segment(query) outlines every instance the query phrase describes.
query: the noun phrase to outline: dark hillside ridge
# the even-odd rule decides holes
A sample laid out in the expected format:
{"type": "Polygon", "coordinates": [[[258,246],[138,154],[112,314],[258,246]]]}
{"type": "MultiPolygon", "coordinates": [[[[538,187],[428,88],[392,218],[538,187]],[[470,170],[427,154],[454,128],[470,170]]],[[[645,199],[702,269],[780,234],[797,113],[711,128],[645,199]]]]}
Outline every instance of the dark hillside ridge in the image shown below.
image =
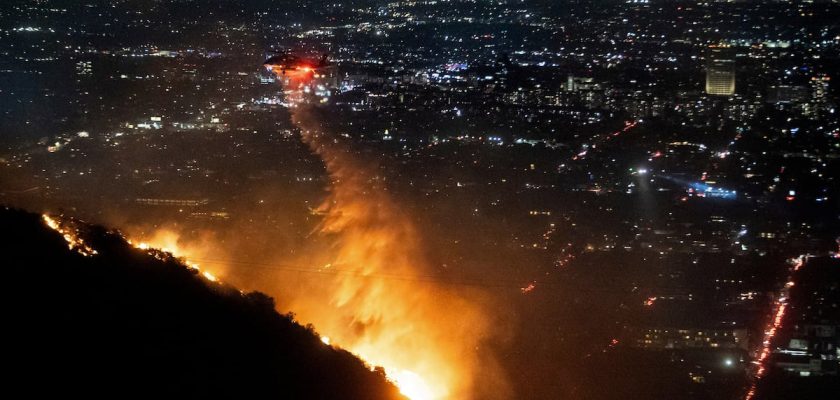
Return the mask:
{"type": "Polygon", "coordinates": [[[0,263],[2,267],[3,321],[2,357],[5,393],[34,397],[60,394],[62,398],[87,397],[146,397],[316,399],[404,399],[382,373],[372,371],[351,353],[323,344],[313,330],[295,323],[292,316],[276,313],[272,298],[258,292],[243,294],[231,287],[210,282],[163,252],[156,258],[129,245],[120,234],[99,227],[76,223],[84,239],[98,254],[86,257],[70,249],[62,236],[47,226],[40,215],[0,207],[0,263]]]}

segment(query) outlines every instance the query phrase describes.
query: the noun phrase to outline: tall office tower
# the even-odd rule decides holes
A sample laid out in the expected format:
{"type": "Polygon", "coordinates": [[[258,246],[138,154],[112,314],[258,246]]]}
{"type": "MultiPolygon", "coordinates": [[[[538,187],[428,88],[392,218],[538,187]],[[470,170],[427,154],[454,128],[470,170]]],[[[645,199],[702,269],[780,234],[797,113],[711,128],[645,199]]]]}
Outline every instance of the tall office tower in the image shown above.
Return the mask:
{"type": "Polygon", "coordinates": [[[824,114],[829,108],[828,96],[830,77],[824,73],[811,78],[810,82],[811,92],[811,100],[810,104],[811,114],[813,117],[818,118],[824,114]]]}
{"type": "Polygon", "coordinates": [[[711,95],[732,96],[735,92],[735,60],[734,53],[729,47],[711,46],[707,54],[706,75],[706,93],[711,95]]]}

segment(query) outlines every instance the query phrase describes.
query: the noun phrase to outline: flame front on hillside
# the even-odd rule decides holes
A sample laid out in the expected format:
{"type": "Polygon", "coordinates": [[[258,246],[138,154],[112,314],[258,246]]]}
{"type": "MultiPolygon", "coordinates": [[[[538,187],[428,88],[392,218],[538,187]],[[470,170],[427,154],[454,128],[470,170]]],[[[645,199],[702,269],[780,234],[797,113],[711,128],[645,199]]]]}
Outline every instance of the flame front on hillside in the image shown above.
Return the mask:
{"type": "Polygon", "coordinates": [[[341,265],[343,270],[353,270],[355,274],[336,274],[327,281],[313,286],[309,296],[297,298],[290,306],[300,317],[330,335],[332,342],[349,349],[372,365],[382,366],[388,376],[406,396],[413,400],[436,399],[503,398],[507,396],[505,381],[496,374],[493,382],[485,382],[478,389],[475,379],[480,369],[488,376],[496,373],[494,362],[476,350],[487,335],[489,322],[486,313],[453,288],[412,279],[389,279],[389,276],[408,276],[427,275],[431,272],[423,257],[419,236],[410,219],[389,197],[381,179],[375,179],[375,169],[359,160],[339,142],[323,131],[313,110],[306,107],[298,107],[293,110],[293,121],[300,127],[303,140],[324,162],[332,181],[330,194],[319,210],[324,217],[318,233],[334,240],[335,252],[329,261],[331,265],[341,265]]]}

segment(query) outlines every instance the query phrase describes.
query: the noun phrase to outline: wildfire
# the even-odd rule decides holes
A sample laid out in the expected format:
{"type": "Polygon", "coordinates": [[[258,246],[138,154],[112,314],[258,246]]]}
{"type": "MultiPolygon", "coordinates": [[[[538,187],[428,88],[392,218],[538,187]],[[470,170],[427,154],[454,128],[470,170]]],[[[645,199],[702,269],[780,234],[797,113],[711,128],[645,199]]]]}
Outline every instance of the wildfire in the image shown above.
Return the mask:
{"type": "MultiPolygon", "coordinates": [[[[91,256],[96,255],[99,253],[87,244],[79,235],[78,229],[74,227],[72,223],[61,221],[47,214],[42,214],[42,218],[47,226],[62,235],[70,250],[74,250],[78,253],[84,256],[91,256]]],[[[137,249],[145,251],[156,258],[161,259],[161,252],[170,254],[168,255],[178,258],[189,268],[200,272],[202,277],[211,282],[222,283],[213,273],[206,271],[201,271],[199,264],[193,262],[180,255],[177,251],[167,247],[157,248],[145,242],[134,243],[132,240],[126,239],[127,243],[137,249]]]]}
{"type": "MultiPolygon", "coordinates": [[[[324,335],[319,338],[324,345],[344,348],[365,361],[373,369],[380,366],[403,395],[413,400],[470,399],[510,398],[506,381],[496,362],[481,346],[490,331],[489,314],[467,299],[466,295],[484,296],[478,289],[455,288],[424,281],[388,279],[388,275],[428,275],[432,270],[425,261],[412,221],[388,195],[380,180],[368,178],[376,175],[376,171],[342,147],[342,143],[321,130],[316,118],[309,118],[310,108],[295,103],[291,110],[294,122],[301,128],[303,141],[323,160],[332,182],[328,196],[316,213],[323,221],[317,232],[329,243],[326,249],[302,256],[300,260],[282,260],[300,265],[318,265],[310,269],[323,273],[299,276],[294,279],[259,279],[251,282],[255,289],[277,294],[280,308],[294,311],[298,320],[314,325],[324,335]],[[329,273],[335,264],[353,273],[329,273]],[[479,378],[483,385],[475,384],[479,378]]],[[[185,248],[173,231],[169,235],[158,233],[132,245],[153,255],[165,252],[179,258],[210,282],[218,282],[217,277],[190,260],[206,260],[210,264],[228,266],[216,256],[218,248],[208,249],[210,242],[185,248]]],[[[293,93],[299,85],[297,74],[286,75],[293,93]]]]}
{"type": "MultiPolygon", "coordinates": [[[[340,278],[331,287],[336,290],[331,306],[336,313],[326,320],[317,317],[324,309],[323,305],[310,319],[321,322],[317,325],[326,332],[334,332],[338,343],[367,362],[371,366],[382,366],[388,380],[394,383],[402,394],[412,400],[430,400],[462,396],[464,388],[457,386],[468,376],[460,375],[458,367],[465,365],[457,359],[465,353],[445,340],[451,325],[437,323],[428,313],[429,306],[423,303],[429,299],[435,298],[433,294],[409,295],[410,290],[425,292],[416,288],[400,285],[389,289],[385,282],[340,278]],[[358,331],[359,324],[368,324],[371,329],[361,335],[358,331]],[[382,326],[374,327],[380,321],[382,326]]],[[[177,236],[170,232],[159,232],[148,241],[125,240],[129,245],[161,260],[177,258],[209,282],[222,283],[213,273],[206,271],[187,257],[187,251],[178,243],[177,236]]],[[[395,238],[384,237],[370,242],[373,236],[359,238],[365,243],[373,243],[376,248],[386,245],[382,250],[366,248],[357,242],[345,245],[337,262],[346,263],[350,258],[356,263],[367,262],[366,273],[372,273],[385,267],[391,258],[399,259],[395,238]]],[[[97,255],[97,251],[86,244],[72,224],[44,214],[43,219],[47,226],[61,234],[70,248],[85,256],[97,255]]],[[[461,327],[473,327],[474,315],[455,301],[450,305],[459,311],[465,311],[466,324],[461,327]]],[[[324,345],[333,346],[333,339],[329,336],[320,336],[324,345]]],[[[431,305],[445,311],[446,303],[436,303],[431,305]]],[[[454,334],[464,333],[456,328],[454,334]]],[[[407,258],[398,261],[408,264],[407,258]]],[[[336,225],[329,225],[329,229],[336,229],[336,225]]]]}
{"type": "Polygon", "coordinates": [[[389,376],[395,384],[400,390],[401,393],[412,400],[430,400],[434,398],[433,392],[426,382],[418,375],[410,371],[400,371],[394,372],[392,371],[389,376]]]}
{"type": "Polygon", "coordinates": [[[98,254],[96,250],[93,249],[88,245],[84,241],[79,235],[78,229],[65,227],[56,219],[44,213],[42,217],[47,226],[61,234],[64,239],[67,243],[70,250],[74,250],[78,253],[84,256],[90,256],[98,254]]]}
{"type": "Polygon", "coordinates": [[[375,166],[370,166],[343,147],[343,143],[323,131],[311,107],[298,107],[293,110],[293,121],[301,128],[303,141],[324,161],[332,182],[330,194],[318,211],[323,218],[319,233],[334,241],[334,254],[327,254],[319,265],[339,265],[354,270],[354,274],[337,274],[328,280],[321,276],[288,304],[301,319],[314,324],[321,331],[329,334],[331,342],[352,352],[372,366],[380,366],[402,394],[413,400],[486,398],[506,397],[507,388],[504,379],[498,375],[493,360],[477,351],[488,330],[488,319],[478,307],[464,298],[464,290],[384,277],[388,274],[413,275],[426,274],[428,270],[412,221],[390,197],[382,181],[368,178],[376,175],[375,166]],[[493,377],[491,384],[478,387],[473,383],[480,372],[493,377]]]}
{"type": "MultiPolygon", "coordinates": [[[[433,390],[427,381],[418,374],[410,370],[402,369],[396,366],[401,364],[382,354],[378,354],[379,346],[367,346],[347,347],[347,349],[366,361],[370,366],[382,366],[386,374],[386,378],[396,385],[402,394],[412,400],[430,400],[442,398],[442,392],[433,390]]],[[[189,268],[195,270],[208,281],[216,283],[221,283],[217,277],[209,271],[202,270],[199,264],[189,260],[192,256],[191,251],[196,249],[180,244],[177,236],[173,231],[157,231],[146,241],[138,241],[126,240],[130,245],[140,250],[146,251],[151,255],[157,257],[163,252],[179,259],[189,268]]],[[[328,346],[334,345],[332,338],[328,336],[320,336],[321,342],[328,346]]],[[[327,263],[323,268],[329,268],[332,264],[327,263]]]]}
{"type": "Polygon", "coordinates": [[[212,282],[218,282],[218,278],[215,277],[212,273],[205,271],[203,272],[202,273],[202,277],[203,276],[208,280],[212,282]]]}
{"type": "Polygon", "coordinates": [[[148,254],[160,259],[160,253],[167,254],[180,260],[188,268],[196,271],[205,279],[210,282],[222,284],[217,276],[210,272],[202,269],[199,264],[190,260],[185,251],[181,250],[177,242],[177,235],[168,231],[160,231],[152,238],[153,244],[145,241],[135,242],[129,239],[126,240],[128,244],[139,250],[146,251],[148,254]]]}

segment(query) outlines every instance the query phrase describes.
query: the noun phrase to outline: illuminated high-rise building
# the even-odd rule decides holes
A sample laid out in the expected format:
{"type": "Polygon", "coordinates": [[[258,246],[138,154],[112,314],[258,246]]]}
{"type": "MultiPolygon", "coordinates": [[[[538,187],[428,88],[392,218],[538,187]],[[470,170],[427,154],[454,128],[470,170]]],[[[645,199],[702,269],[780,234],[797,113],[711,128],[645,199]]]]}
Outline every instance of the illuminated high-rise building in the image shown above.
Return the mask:
{"type": "Polygon", "coordinates": [[[706,74],[706,93],[711,95],[732,96],[735,92],[735,59],[733,53],[729,47],[711,46],[707,55],[706,74]]]}
{"type": "Polygon", "coordinates": [[[811,95],[810,109],[808,114],[816,118],[818,118],[831,108],[828,101],[828,97],[830,78],[828,75],[823,74],[812,77],[810,81],[811,95]]]}

